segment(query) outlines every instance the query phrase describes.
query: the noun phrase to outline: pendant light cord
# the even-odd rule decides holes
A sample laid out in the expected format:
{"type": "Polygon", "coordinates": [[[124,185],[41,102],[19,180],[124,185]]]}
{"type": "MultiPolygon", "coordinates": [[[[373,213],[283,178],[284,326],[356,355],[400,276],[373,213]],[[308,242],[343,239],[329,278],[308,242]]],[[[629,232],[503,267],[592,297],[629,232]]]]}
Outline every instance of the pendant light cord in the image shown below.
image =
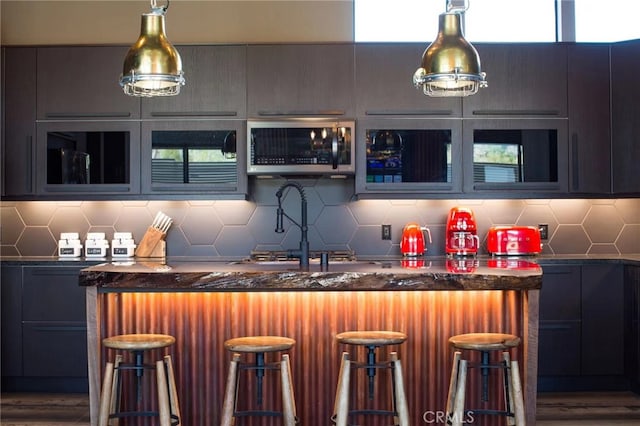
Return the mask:
{"type": "Polygon", "coordinates": [[[469,0],[447,0],[446,8],[446,12],[454,12],[461,13],[466,12],[469,8],[469,0]]]}
{"type": "Polygon", "coordinates": [[[152,10],[161,10],[163,14],[166,13],[167,9],[169,8],[170,0],[166,0],[166,4],[162,6],[158,7],[157,2],[157,0],[150,0],[150,2],[152,10]]]}

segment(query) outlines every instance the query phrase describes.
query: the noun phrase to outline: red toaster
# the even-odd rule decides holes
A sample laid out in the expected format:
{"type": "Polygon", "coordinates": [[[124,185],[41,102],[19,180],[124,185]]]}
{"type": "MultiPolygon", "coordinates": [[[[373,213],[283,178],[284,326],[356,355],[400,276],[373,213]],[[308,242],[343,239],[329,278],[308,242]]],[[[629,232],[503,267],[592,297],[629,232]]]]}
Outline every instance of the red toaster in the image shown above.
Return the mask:
{"type": "Polygon", "coordinates": [[[496,226],[489,229],[486,242],[487,250],[490,254],[501,255],[528,255],[540,253],[542,247],[539,228],[531,226],[496,226]]]}

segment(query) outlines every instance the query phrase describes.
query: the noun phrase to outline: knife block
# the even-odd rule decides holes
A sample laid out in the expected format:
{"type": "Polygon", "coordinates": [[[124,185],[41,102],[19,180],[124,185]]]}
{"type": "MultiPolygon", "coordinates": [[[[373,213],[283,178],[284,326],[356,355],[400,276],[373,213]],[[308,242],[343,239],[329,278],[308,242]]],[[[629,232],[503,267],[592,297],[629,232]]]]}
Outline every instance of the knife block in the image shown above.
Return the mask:
{"type": "Polygon", "coordinates": [[[166,241],[161,239],[152,251],[150,255],[149,255],[145,257],[154,258],[166,258],[166,241]]]}
{"type": "Polygon", "coordinates": [[[162,258],[166,257],[166,242],[164,239],[166,234],[153,227],[149,227],[139,244],[135,252],[135,257],[146,258],[162,258]]]}

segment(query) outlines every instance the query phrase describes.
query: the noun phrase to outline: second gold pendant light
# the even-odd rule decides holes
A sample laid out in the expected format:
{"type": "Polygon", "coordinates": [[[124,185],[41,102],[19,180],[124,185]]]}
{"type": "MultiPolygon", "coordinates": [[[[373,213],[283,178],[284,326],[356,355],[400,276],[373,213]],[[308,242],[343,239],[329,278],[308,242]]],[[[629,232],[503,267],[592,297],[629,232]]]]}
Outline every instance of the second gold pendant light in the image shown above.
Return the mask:
{"type": "Polygon", "coordinates": [[[476,94],[479,88],[487,86],[486,75],[481,69],[480,59],[476,49],[463,37],[462,18],[467,6],[463,9],[452,9],[450,0],[447,4],[447,12],[439,15],[439,30],[436,40],[430,44],[423,54],[421,65],[414,73],[413,80],[414,85],[423,90],[424,94],[435,97],[454,96],[462,97],[476,94]]]}

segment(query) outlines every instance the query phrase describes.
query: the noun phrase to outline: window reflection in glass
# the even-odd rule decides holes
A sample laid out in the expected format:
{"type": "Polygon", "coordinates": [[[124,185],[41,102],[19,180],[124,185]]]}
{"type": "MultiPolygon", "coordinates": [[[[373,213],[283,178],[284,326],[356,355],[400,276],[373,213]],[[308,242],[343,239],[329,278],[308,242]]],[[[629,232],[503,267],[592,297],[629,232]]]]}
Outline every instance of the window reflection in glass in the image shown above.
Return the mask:
{"type": "Polygon", "coordinates": [[[488,143],[474,143],[474,182],[522,182],[521,163],[522,152],[520,144],[488,143]]]}
{"type": "Polygon", "coordinates": [[[499,183],[534,182],[558,182],[558,174],[557,129],[492,129],[490,130],[474,130],[473,135],[474,139],[473,152],[474,182],[499,183]]]}
{"type": "Polygon", "coordinates": [[[236,137],[235,131],[220,130],[222,131],[152,131],[152,183],[172,183],[235,184],[237,180],[236,137]]]}

